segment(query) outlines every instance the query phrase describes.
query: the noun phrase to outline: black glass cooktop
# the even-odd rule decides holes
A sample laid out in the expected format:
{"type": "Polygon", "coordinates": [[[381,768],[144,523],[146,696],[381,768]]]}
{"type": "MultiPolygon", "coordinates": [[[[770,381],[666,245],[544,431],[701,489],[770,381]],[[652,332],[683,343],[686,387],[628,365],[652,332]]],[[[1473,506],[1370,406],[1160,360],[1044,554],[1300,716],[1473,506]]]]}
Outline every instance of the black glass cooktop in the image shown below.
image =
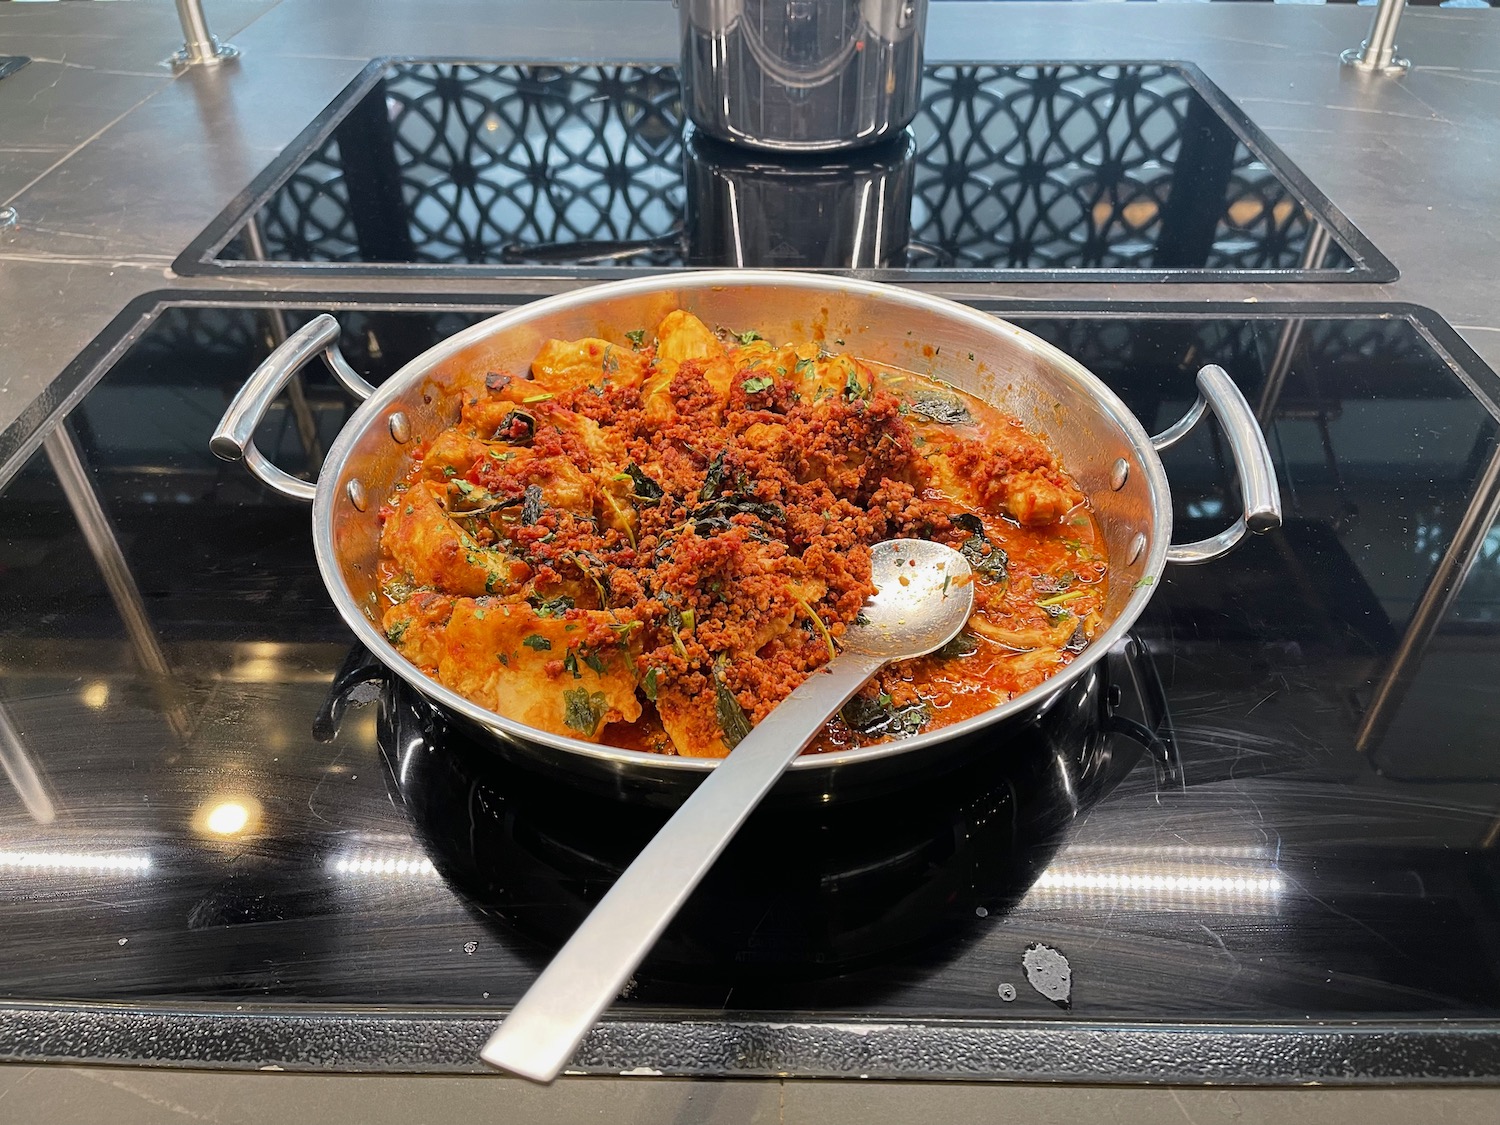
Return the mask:
{"type": "Polygon", "coordinates": [[[1198,69],[1183,63],[934,65],[926,73],[920,110],[906,138],[836,157],[770,158],[716,143],[684,127],[676,71],[666,66],[557,66],[377,60],[189,248],[175,265],[180,273],[306,269],[541,275],[610,276],[649,267],[695,265],[874,270],[878,276],[956,280],[1049,278],[1393,280],[1395,269],[1198,69]]]}
{"type": "MultiPolygon", "coordinates": [[[[1133,639],[1027,734],[899,790],[820,808],[774,803],[758,815],[578,1058],[586,1071],[1288,1081],[1493,1077],[1500,1073],[1500,760],[1493,710],[1500,669],[1499,382],[1436,316],[1403,306],[986,305],[1079,356],[1155,431],[1189,407],[1196,368],[1220,362],[1244,389],[1269,435],[1288,511],[1285,527],[1210,565],[1170,569],[1133,639]]],[[[277,339],[318,310],[336,311],[352,363],[377,381],[434,341],[495,310],[492,304],[175,294],[139,301],[69,374],[54,397],[0,437],[0,760],[2,1056],[193,1060],[243,1066],[445,1069],[471,1067],[485,1032],[662,815],[518,771],[370,670],[325,594],[312,557],[308,511],[211,456],[207,438],[232,394],[277,339]]],[[[1232,520],[1237,495],[1216,430],[1205,426],[1167,455],[1179,538],[1199,538],[1232,520]]],[[[333,383],[313,372],[261,427],[260,448],[292,471],[315,465],[351,409],[333,383]]]]}

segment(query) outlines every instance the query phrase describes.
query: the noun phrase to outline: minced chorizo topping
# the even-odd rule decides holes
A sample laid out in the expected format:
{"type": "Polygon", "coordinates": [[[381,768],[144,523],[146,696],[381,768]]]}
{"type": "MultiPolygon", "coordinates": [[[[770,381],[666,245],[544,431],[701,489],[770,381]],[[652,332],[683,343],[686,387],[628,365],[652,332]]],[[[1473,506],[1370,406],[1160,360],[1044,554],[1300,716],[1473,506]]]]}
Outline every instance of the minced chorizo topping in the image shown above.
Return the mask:
{"type": "Polygon", "coordinates": [[[679,309],[654,328],[624,332],[622,344],[590,339],[544,343],[528,374],[481,372],[466,389],[459,421],[418,449],[413,467],[382,510],[383,625],[390,642],[431,678],[498,714],[555,734],[665,754],[720,757],[811,673],[830,660],[871,593],[870,545],[892,537],[926,538],[960,549],[976,572],[976,610],[965,631],[936,655],[890,665],[826,727],[809,752],[846,748],[934,729],[988,709],[1038,684],[1090,643],[1106,596],[1103,544],[1085,499],[1040,440],[996,408],[929,378],[828,351],[820,342],[771,343],[751,331],[717,333],[679,309]]]}

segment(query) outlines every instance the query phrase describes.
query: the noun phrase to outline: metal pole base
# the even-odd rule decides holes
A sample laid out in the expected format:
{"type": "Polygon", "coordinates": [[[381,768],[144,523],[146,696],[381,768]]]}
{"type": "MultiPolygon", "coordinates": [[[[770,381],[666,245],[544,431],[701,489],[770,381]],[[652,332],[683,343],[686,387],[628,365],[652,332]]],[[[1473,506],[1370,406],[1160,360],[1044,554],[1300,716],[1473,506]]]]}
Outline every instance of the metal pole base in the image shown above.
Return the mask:
{"type": "Polygon", "coordinates": [[[240,53],[239,49],[230,44],[220,43],[216,37],[211,37],[214,49],[213,54],[206,56],[197,56],[186,44],[171,55],[164,64],[175,70],[181,70],[195,65],[216,66],[224,62],[238,58],[240,53]]]}
{"type": "Polygon", "coordinates": [[[1393,54],[1384,65],[1365,61],[1365,56],[1369,41],[1365,41],[1357,48],[1348,49],[1341,53],[1340,58],[1342,64],[1356,69],[1364,73],[1377,74],[1384,76],[1397,76],[1408,72],[1412,66],[1410,60],[1393,54]]]}

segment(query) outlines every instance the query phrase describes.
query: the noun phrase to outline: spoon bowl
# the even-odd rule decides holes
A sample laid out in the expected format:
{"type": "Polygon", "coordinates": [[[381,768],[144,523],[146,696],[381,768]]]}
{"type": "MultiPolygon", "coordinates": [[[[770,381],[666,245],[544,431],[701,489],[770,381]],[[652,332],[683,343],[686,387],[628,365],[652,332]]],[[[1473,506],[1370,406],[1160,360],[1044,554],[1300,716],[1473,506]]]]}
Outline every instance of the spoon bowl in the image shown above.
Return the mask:
{"type": "Polygon", "coordinates": [[[753,809],[828,720],[889,661],[926,655],[953,639],[973,611],[972,571],[962,555],[946,546],[919,540],[886,540],[872,547],[872,579],[878,590],[842,639],[844,651],[796,688],[722,760],[637,857],[529,989],[480,1052],[486,1062],[540,1082],[552,1082],[753,809]]]}
{"type": "Polygon", "coordinates": [[[951,548],[924,540],[900,539],[883,541],[872,548],[872,579],[878,591],[865,604],[859,619],[847,629],[842,640],[843,651],[882,657],[886,661],[912,658],[933,652],[948,642],[960,631],[973,612],[972,570],[966,558],[951,548]]]}

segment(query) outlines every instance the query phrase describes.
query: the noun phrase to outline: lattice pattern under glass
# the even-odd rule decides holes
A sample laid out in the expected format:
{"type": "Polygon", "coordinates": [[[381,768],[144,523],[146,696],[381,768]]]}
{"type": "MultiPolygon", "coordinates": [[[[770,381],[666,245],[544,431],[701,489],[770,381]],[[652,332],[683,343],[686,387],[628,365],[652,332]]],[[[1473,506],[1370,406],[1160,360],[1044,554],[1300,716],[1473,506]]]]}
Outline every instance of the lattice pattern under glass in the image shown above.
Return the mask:
{"type": "MultiPolygon", "coordinates": [[[[669,67],[479,65],[417,62],[393,65],[254,216],[260,244],[240,233],[218,256],[313,262],[379,261],[448,264],[550,262],[681,265],[690,257],[703,202],[687,195],[683,162],[698,159],[684,140],[676,71],[669,67]]],[[[992,269],[1350,269],[1353,261],[1274,169],[1267,166],[1173,66],[1123,65],[942,65],[928,68],[921,109],[912,127],[910,250],[892,265],[992,269]]]]}

